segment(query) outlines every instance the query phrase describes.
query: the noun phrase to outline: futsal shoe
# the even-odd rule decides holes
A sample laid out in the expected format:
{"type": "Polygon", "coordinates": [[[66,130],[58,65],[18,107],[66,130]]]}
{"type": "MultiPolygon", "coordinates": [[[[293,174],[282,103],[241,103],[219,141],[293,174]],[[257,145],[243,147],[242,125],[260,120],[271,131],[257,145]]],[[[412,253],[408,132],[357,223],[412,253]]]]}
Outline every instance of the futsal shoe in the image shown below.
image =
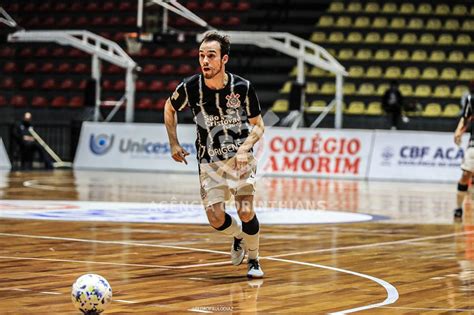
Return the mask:
{"type": "Polygon", "coordinates": [[[454,218],[457,219],[462,219],[463,213],[463,212],[462,208],[456,208],[454,211],[454,218]]]}
{"type": "Polygon", "coordinates": [[[240,265],[243,261],[245,256],[245,245],[243,239],[239,239],[234,237],[234,241],[231,247],[231,258],[232,264],[236,266],[240,265]]]}
{"type": "Polygon", "coordinates": [[[260,266],[259,261],[258,259],[249,259],[248,262],[248,270],[247,277],[250,278],[261,278],[263,277],[264,273],[260,266]]]}

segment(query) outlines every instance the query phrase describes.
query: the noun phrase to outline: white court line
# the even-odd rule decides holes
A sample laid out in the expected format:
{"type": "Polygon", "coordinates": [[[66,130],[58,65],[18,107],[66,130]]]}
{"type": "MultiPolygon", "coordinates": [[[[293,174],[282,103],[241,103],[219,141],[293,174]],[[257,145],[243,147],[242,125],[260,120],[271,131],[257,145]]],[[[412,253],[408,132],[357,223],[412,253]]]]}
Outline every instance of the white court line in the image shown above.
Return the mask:
{"type": "Polygon", "coordinates": [[[267,257],[266,259],[270,260],[283,262],[301,265],[319,268],[326,269],[330,270],[349,274],[368,279],[377,283],[385,289],[387,293],[387,298],[382,302],[359,307],[337,312],[329,314],[340,315],[379,307],[391,304],[398,300],[399,296],[398,292],[394,286],[387,282],[381,279],[368,275],[344,269],[316,264],[284,259],[267,257]]]}
{"type": "MultiPolygon", "coordinates": [[[[289,263],[309,266],[318,268],[322,268],[350,274],[365,278],[376,282],[384,287],[387,292],[387,297],[383,302],[360,307],[342,311],[332,314],[344,314],[391,304],[395,302],[398,298],[398,292],[392,285],[385,281],[372,276],[343,269],[291,260],[281,259],[273,257],[260,257],[262,258],[276,261],[280,261],[289,263]]],[[[229,253],[219,251],[203,249],[195,249],[187,247],[148,244],[127,242],[105,241],[82,239],[68,238],[45,236],[26,235],[22,234],[4,233],[0,233],[0,236],[10,236],[41,239],[48,239],[68,241],[72,241],[90,243],[112,244],[138,246],[159,247],[196,251],[229,255],[229,253]]]]}
{"type": "Polygon", "coordinates": [[[114,302],[118,302],[128,304],[135,304],[138,302],[125,300],[116,299],[111,300],[114,302]]]}
{"type": "Polygon", "coordinates": [[[360,249],[391,245],[404,244],[423,241],[454,237],[455,236],[462,236],[467,235],[474,234],[474,231],[468,231],[466,232],[454,233],[435,236],[423,237],[410,239],[406,239],[395,241],[376,243],[367,244],[332,248],[321,249],[315,250],[296,252],[276,255],[270,256],[265,259],[276,258],[307,254],[329,252],[334,252],[344,250],[360,249]]]}
{"type": "Polygon", "coordinates": [[[60,295],[63,293],[58,292],[42,291],[38,293],[44,294],[51,295],[60,295]]]}

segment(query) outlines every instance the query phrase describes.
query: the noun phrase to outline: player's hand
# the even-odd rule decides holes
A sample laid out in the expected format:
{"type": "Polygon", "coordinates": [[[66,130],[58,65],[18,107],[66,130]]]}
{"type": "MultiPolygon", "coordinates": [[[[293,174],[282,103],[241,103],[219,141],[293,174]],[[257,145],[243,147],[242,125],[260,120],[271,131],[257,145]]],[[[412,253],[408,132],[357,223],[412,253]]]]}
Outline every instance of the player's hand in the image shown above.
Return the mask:
{"type": "Polygon", "coordinates": [[[172,158],[177,162],[184,162],[187,166],[186,155],[187,157],[190,153],[188,152],[183,148],[179,145],[175,145],[171,147],[172,158]]]}
{"type": "Polygon", "coordinates": [[[460,146],[462,137],[462,134],[456,133],[455,132],[454,141],[457,146],[460,146]]]}

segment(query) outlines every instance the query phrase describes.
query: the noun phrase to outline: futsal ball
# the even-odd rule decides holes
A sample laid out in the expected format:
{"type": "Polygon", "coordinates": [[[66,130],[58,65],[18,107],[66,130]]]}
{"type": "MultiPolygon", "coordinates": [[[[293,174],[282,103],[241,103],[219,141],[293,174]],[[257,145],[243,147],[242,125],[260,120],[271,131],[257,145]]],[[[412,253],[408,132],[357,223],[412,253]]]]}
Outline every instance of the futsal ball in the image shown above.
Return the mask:
{"type": "Polygon", "coordinates": [[[72,286],[71,298],[74,306],[84,314],[91,315],[102,313],[110,303],[112,298],[112,289],[107,280],[102,276],[95,274],[86,274],[79,277],[72,286]]]}

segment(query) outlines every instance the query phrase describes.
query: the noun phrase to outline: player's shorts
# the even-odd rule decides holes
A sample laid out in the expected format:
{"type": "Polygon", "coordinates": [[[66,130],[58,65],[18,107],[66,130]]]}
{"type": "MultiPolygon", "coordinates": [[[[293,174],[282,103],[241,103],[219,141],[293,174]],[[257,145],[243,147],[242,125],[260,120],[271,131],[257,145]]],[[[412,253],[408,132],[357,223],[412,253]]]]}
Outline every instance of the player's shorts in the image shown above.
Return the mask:
{"type": "Polygon", "coordinates": [[[231,195],[237,196],[254,195],[255,193],[256,171],[257,162],[253,156],[251,155],[246,169],[239,172],[234,169],[235,161],[235,157],[223,161],[199,164],[200,170],[201,198],[204,206],[206,207],[221,202],[225,202],[231,198],[231,195]]]}
{"type": "Polygon", "coordinates": [[[470,171],[468,172],[474,173],[474,147],[470,147],[466,150],[465,155],[463,161],[461,165],[461,169],[465,171],[470,171]]]}

